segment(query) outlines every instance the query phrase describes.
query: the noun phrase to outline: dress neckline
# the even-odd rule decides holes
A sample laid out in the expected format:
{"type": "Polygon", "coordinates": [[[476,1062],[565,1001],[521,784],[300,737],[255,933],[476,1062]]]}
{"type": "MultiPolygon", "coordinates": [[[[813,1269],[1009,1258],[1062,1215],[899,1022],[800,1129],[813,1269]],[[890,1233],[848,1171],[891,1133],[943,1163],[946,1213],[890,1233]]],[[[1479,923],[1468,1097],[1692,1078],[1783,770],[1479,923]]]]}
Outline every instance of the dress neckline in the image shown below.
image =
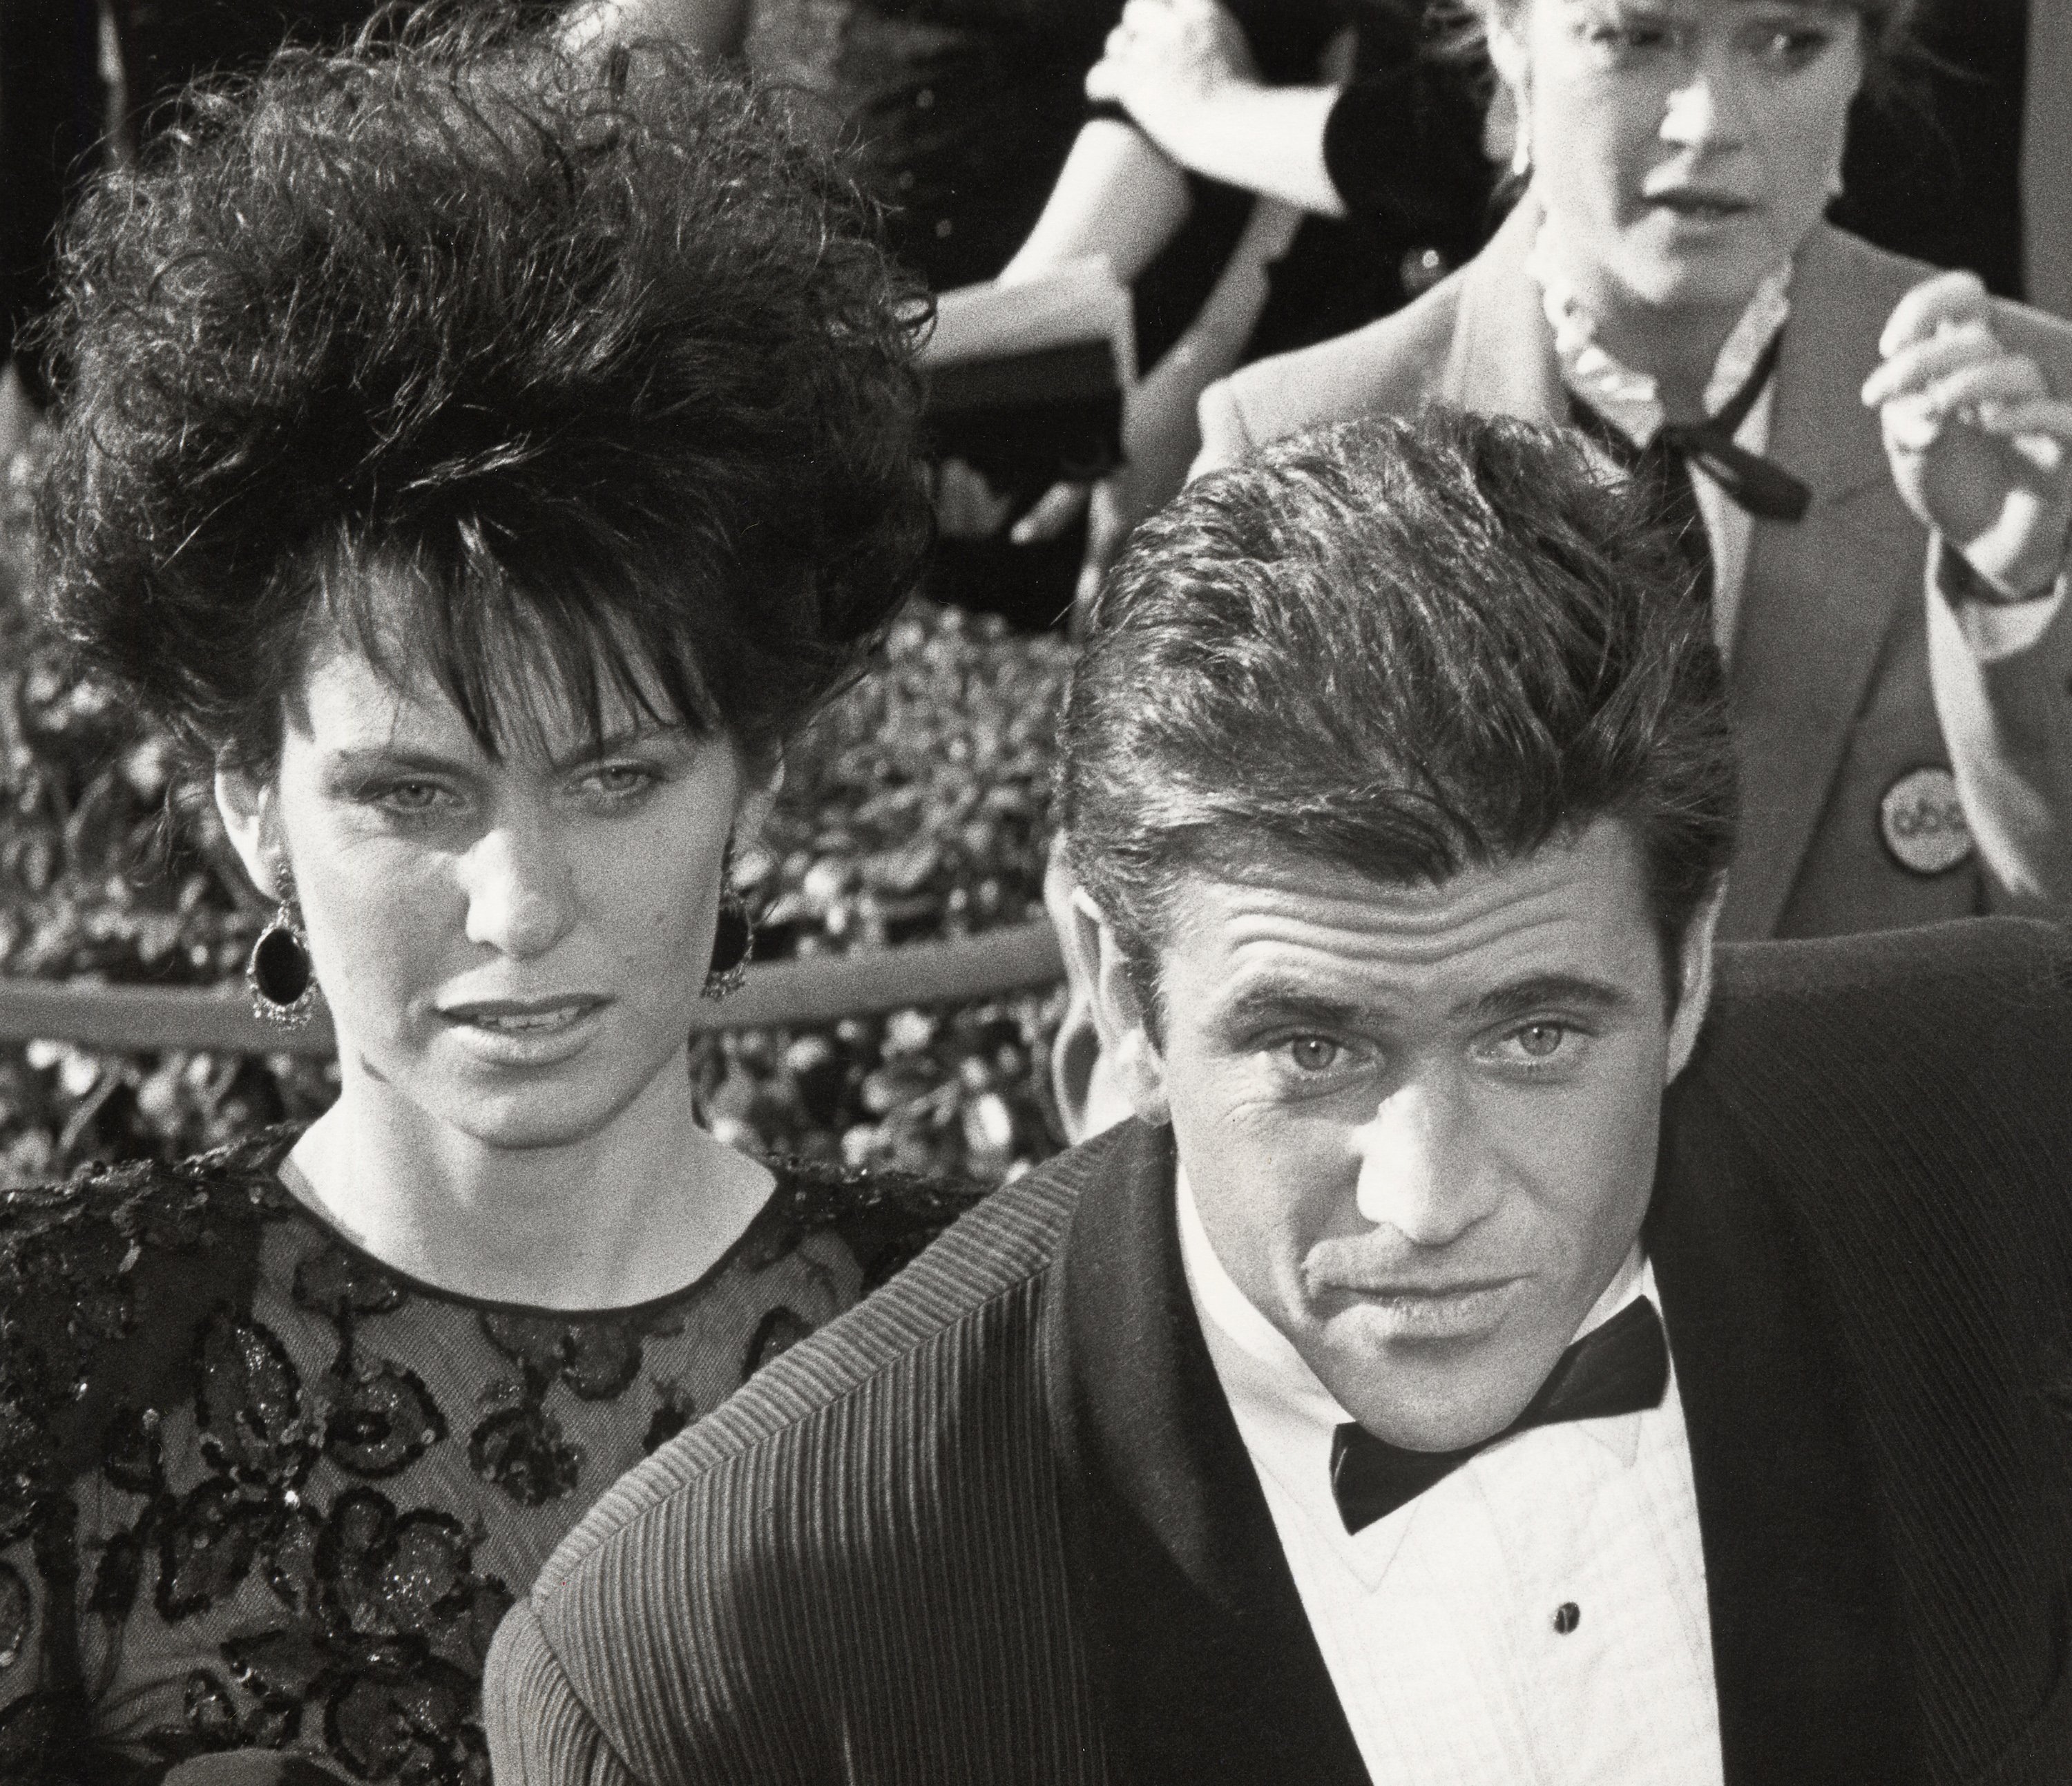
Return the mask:
{"type": "Polygon", "coordinates": [[[729,1268],[747,1248],[782,1220],[792,1189],[791,1175],[783,1161],[760,1160],[774,1180],[770,1193],[730,1242],[702,1271],[681,1286],[639,1301],[603,1307],[563,1309],[538,1304],[482,1297],[431,1282],[378,1257],[342,1230],[327,1213],[298,1194],[285,1172],[290,1153],[303,1131],[302,1125],[282,1124],[267,1136],[258,1167],[290,1213],[318,1232],[333,1247],[419,1296],[486,1313],[577,1323],[635,1320],[663,1311],[704,1289],[729,1268]]]}

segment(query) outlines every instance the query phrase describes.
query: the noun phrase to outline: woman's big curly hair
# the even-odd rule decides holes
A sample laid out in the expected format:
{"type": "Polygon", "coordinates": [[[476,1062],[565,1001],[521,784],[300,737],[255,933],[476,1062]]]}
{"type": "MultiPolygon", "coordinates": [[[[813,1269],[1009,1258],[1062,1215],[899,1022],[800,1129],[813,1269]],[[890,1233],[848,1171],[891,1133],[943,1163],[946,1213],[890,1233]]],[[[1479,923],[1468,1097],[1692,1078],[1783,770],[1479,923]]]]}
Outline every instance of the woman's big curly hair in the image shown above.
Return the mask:
{"type": "Polygon", "coordinates": [[[54,616],[92,668],[117,680],[202,757],[269,766],[298,669],[328,628],[393,670],[429,668],[491,750],[515,715],[573,697],[596,724],[602,684],[756,749],[781,739],[853,671],[910,584],[927,536],[911,349],[926,310],[882,256],[869,203],[767,96],[690,55],[656,43],[582,56],[536,35],[441,10],[377,21],[346,51],[283,51],[255,81],[197,91],[154,157],[94,187],[68,236],[64,298],[47,337],[64,419],[42,508],[54,616]]]}

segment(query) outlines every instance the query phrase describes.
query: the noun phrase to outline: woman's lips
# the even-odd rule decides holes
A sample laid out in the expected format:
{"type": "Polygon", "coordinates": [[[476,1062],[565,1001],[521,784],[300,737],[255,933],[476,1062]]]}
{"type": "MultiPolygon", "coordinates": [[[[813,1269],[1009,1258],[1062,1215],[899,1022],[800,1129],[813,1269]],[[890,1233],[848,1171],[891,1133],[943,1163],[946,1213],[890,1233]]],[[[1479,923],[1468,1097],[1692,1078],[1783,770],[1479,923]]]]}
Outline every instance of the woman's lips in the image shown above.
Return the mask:
{"type": "Polygon", "coordinates": [[[464,1039],[471,1051],[484,1058],[512,1065],[550,1064],[569,1056],[586,1043],[609,1000],[594,995],[574,995],[538,1000],[473,1001],[442,1008],[439,1013],[454,1034],[464,1039]]]}
{"type": "Polygon", "coordinates": [[[1752,213],[1757,207],[1752,201],[1733,195],[1688,189],[1676,189],[1646,195],[1643,201],[1651,210],[1666,214],[1680,223],[1698,225],[1719,224],[1752,213]]]}

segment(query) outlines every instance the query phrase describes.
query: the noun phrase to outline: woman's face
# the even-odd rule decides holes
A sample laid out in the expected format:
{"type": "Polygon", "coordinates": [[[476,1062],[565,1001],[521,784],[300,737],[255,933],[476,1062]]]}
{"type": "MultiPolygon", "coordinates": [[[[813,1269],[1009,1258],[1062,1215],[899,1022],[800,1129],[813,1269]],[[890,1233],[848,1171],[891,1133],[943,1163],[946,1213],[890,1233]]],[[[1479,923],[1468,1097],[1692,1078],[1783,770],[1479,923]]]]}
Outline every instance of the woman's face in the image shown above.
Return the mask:
{"type": "Polygon", "coordinates": [[[1519,0],[1494,20],[1491,49],[1507,80],[1524,88],[1534,187],[1552,224],[1564,263],[1597,303],[1738,312],[1767,272],[1791,255],[1823,212],[1840,166],[1848,108],[1863,75],[1862,23],[1852,10],[1805,0],[1519,0]]]}
{"type": "Polygon", "coordinates": [[[602,749],[581,717],[549,714],[540,742],[492,761],[448,699],[432,684],[397,690],[360,654],[341,647],[317,655],[289,712],[277,775],[264,788],[220,775],[218,799],[253,878],[266,886],[282,856],[291,870],[318,978],[335,1021],[347,1093],[361,1074],[440,1123],[491,1146],[528,1148],[579,1143],[595,1135],[680,1059],[708,966],[729,834],[759,824],[780,775],[749,776],[732,744],[606,705],[602,749]]]}

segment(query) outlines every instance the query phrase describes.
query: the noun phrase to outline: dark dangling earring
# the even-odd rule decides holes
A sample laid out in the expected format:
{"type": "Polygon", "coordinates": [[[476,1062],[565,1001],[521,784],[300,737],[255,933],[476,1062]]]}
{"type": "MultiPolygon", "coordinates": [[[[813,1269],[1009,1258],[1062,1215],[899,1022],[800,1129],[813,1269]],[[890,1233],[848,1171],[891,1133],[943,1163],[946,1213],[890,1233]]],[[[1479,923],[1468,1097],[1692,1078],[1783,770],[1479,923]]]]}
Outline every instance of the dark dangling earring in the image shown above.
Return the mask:
{"type": "Polygon", "coordinates": [[[256,940],[248,959],[245,975],[255,1016],[265,1021],[288,1028],[306,1023],[314,1004],[317,987],[306,938],[294,912],[292,885],[285,869],[282,870],[280,901],[277,914],[256,940]]]}
{"type": "Polygon", "coordinates": [[[754,950],[754,926],[746,901],[730,885],[722,890],[718,909],[709,967],[702,987],[702,996],[716,1001],[723,1000],[738,991],[745,982],[746,964],[754,950]]]}

